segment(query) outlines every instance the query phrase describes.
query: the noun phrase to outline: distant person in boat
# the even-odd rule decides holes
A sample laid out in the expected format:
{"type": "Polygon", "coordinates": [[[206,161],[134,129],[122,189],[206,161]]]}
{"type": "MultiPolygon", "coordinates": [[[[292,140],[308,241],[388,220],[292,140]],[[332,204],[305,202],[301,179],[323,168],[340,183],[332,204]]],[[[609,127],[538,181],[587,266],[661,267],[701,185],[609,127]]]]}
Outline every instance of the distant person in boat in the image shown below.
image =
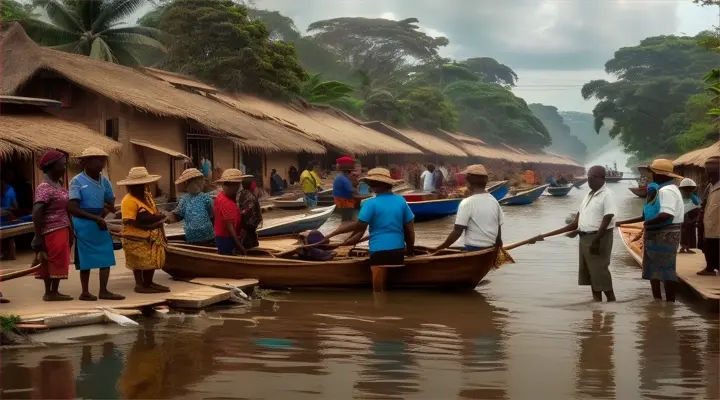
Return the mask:
{"type": "Polygon", "coordinates": [[[433,192],[436,190],[434,177],[435,167],[432,163],[426,165],[426,168],[420,176],[420,179],[423,185],[423,192],[433,192]]]}
{"type": "Polygon", "coordinates": [[[546,183],[550,185],[550,187],[558,187],[560,186],[554,176],[551,175],[546,181],[546,183]]]}
{"type": "Polygon", "coordinates": [[[237,194],[244,179],[252,177],[251,175],[244,175],[239,169],[227,169],[216,183],[221,184],[223,189],[218,195],[215,200],[213,209],[214,213],[214,224],[215,238],[218,254],[225,255],[231,255],[235,252],[245,255],[246,251],[241,240],[241,231],[242,227],[241,222],[241,214],[236,202],[237,194]]]}
{"type": "Polygon", "coordinates": [[[102,172],[106,165],[108,154],[100,149],[91,147],[84,150],[79,157],[83,171],[70,181],[68,210],[71,216],[75,235],[75,268],[80,271],[82,293],[78,299],[85,301],[95,301],[99,298],[106,300],[122,300],[126,297],[111,292],[107,289],[111,267],[115,265],[114,246],[108,227],[103,217],[106,212],[115,213],[115,198],[110,181],[104,176],[102,172]],[[94,296],[89,291],[89,284],[90,274],[93,269],[99,269],[99,296],[94,296]]]}
{"type": "Polygon", "coordinates": [[[563,175],[560,175],[559,179],[557,179],[557,184],[561,186],[565,186],[569,184],[569,180],[563,175]]]}
{"type": "Polygon", "coordinates": [[[691,249],[697,248],[697,227],[698,217],[700,213],[700,200],[696,193],[697,185],[691,178],[684,178],[680,183],[679,188],[683,198],[684,206],[684,220],[681,227],[680,253],[684,253],[695,254],[691,249]]]}
{"type": "Polygon", "coordinates": [[[35,233],[32,243],[32,247],[41,266],[35,277],[44,281],[45,287],[44,301],[68,301],[74,298],[59,292],[59,285],[60,281],[68,278],[69,268],[73,243],[73,235],[67,208],[69,196],[61,181],[65,174],[67,162],[65,155],[58,151],[53,150],[44,154],[38,164],[44,175],[42,182],[35,190],[35,200],[32,213],[35,233]]]}
{"type": "MultiPolygon", "coordinates": [[[[331,261],[334,257],[334,253],[329,249],[321,244],[316,246],[304,248],[299,251],[299,256],[301,259],[313,261],[331,261]]],[[[305,245],[313,245],[320,242],[324,242],[326,239],[322,233],[316,230],[314,230],[309,232],[305,239],[305,245]]]]}
{"type": "Polygon", "coordinates": [[[702,205],[702,212],[700,217],[703,224],[703,252],[705,256],[706,266],[703,270],[698,272],[698,275],[715,275],[716,271],[720,270],[720,156],[713,156],[708,159],[705,164],[705,168],[708,184],[702,205]]]}
{"type": "MultiPolygon", "coordinates": [[[[12,170],[3,171],[2,178],[0,178],[0,190],[2,194],[0,201],[0,222],[3,224],[17,220],[18,208],[17,196],[14,188],[10,185],[12,170]]],[[[2,240],[2,250],[3,254],[1,259],[4,261],[16,259],[16,246],[15,239],[11,237],[7,239],[2,240]]]]}
{"type": "Polygon", "coordinates": [[[237,205],[241,215],[241,221],[240,240],[246,250],[259,246],[257,230],[263,222],[262,213],[259,201],[256,195],[256,186],[254,177],[247,177],[242,180],[242,188],[237,195],[237,205]]]}
{"type": "Polygon", "coordinates": [[[191,168],[185,170],[174,183],[179,186],[184,185],[185,194],[180,199],[176,208],[168,214],[168,222],[184,221],[183,229],[185,236],[185,241],[190,244],[201,245],[214,243],[215,236],[213,222],[213,203],[212,196],[208,193],[202,191],[205,182],[205,178],[201,171],[195,168],[191,168]]]}
{"type": "Polygon", "coordinates": [[[314,161],[310,161],[305,169],[300,176],[300,180],[308,207],[315,207],[317,204],[317,192],[322,189],[320,185],[320,179],[315,170],[318,164],[314,161]]]}
{"type": "Polygon", "coordinates": [[[369,171],[367,176],[360,179],[368,183],[376,196],[363,202],[357,221],[342,225],[326,237],[326,239],[345,233],[353,233],[350,237],[343,242],[343,246],[357,244],[368,227],[370,231],[369,245],[371,266],[403,266],[405,253],[412,255],[414,251],[415,234],[414,229],[414,216],[407,203],[403,197],[392,192],[392,188],[396,181],[392,179],[388,170],[383,168],[374,168],[369,171]]]}
{"type": "Polygon", "coordinates": [[[352,181],[352,174],[355,167],[355,160],[349,156],[344,156],[336,159],[336,166],[339,172],[333,182],[333,197],[336,210],[340,213],[342,223],[354,221],[356,212],[356,206],[360,199],[369,196],[361,196],[352,181]]]}
{"type": "Polygon", "coordinates": [[[602,166],[597,165],[590,168],[587,175],[588,179],[588,184],[591,190],[584,198],[577,213],[570,224],[557,230],[541,235],[541,238],[567,233],[569,237],[580,236],[579,251],[579,273],[578,284],[584,286],[590,286],[594,301],[602,301],[602,293],[604,292],[608,303],[616,300],[613,288],[611,274],[609,268],[613,242],[613,230],[616,216],[618,212],[615,196],[605,183],[606,171],[602,166]]]}
{"type": "Polygon", "coordinates": [[[158,293],[171,291],[168,287],[158,284],[153,281],[155,270],[160,269],[165,265],[167,242],[163,228],[167,217],[158,210],[152,195],[148,190],[148,184],[159,181],[161,176],[149,174],[145,167],[132,167],[125,179],[117,182],[117,186],[127,186],[127,193],[121,203],[122,223],[122,241],[126,262],[126,267],[133,271],[136,293],[158,293]]]}
{"type": "Polygon", "coordinates": [[[682,195],[674,180],[682,177],[674,173],[672,161],[664,159],[656,159],[649,167],[653,177],[653,182],[647,188],[648,193],[642,215],[639,217],[619,222],[618,225],[633,223],[644,221],[643,268],[642,279],[650,280],[653,297],[658,300],[662,300],[661,281],[664,285],[666,301],[674,302],[677,282],[676,267],[677,252],[680,244],[681,232],[681,227],[684,220],[684,204],[682,195]]]}
{"type": "Polygon", "coordinates": [[[272,169],[270,178],[271,190],[271,196],[279,196],[284,195],[285,183],[282,177],[277,173],[276,169],[272,169]]]}
{"type": "Polygon", "coordinates": [[[502,241],[501,228],[504,218],[503,212],[497,200],[485,190],[488,182],[488,175],[484,166],[479,164],[469,166],[462,172],[465,176],[471,191],[470,196],[464,199],[460,203],[453,230],[442,244],[437,247],[435,251],[447,248],[457,241],[465,233],[464,247],[466,251],[476,251],[495,247],[500,249],[503,245],[502,241]]]}

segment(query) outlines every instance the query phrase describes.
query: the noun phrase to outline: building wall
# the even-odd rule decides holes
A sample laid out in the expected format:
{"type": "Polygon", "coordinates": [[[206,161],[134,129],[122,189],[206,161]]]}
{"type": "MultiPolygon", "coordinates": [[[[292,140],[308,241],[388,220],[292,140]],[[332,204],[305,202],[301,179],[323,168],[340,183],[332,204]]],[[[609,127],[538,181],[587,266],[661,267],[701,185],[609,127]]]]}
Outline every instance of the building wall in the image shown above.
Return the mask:
{"type": "Polygon", "coordinates": [[[215,165],[212,166],[214,170],[220,169],[222,171],[231,168],[238,168],[242,161],[242,156],[240,151],[235,143],[229,140],[220,138],[213,138],[213,156],[215,165]]]}
{"type": "Polygon", "coordinates": [[[301,170],[298,166],[298,154],[294,153],[265,153],[265,167],[263,171],[263,185],[269,192],[270,184],[270,176],[272,169],[276,169],[282,178],[288,180],[288,170],[292,165],[301,170]]]}

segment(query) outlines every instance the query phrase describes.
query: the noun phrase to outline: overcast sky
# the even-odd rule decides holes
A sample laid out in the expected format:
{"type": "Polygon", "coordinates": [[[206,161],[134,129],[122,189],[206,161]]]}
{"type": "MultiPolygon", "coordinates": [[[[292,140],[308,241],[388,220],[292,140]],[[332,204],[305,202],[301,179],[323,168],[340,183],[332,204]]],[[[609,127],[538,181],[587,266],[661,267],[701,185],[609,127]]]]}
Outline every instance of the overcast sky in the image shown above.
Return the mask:
{"type": "Polygon", "coordinates": [[[593,79],[606,78],[603,68],[604,64],[618,47],[635,45],[643,38],[655,35],[679,33],[692,35],[718,24],[718,7],[700,7],[687,0],[340,0],[254,0],[255,5],[259,8],[278,11],[294,19],[299,29],[303,32],[311,22],[324,19],[352,16],[363,17],[382,17],[391,19],[418,18],[422,29],[433,36],[447,36],[451,44],[442,50],[442,55],[456,59],[480,56],[492,57],[514,69],[519,74],[519,83],[514,92],[530,103],[536,102],[554,105],[562,110],[592,111],[594,101],[584,101],[579,93],[582,84],[593,79]]]}

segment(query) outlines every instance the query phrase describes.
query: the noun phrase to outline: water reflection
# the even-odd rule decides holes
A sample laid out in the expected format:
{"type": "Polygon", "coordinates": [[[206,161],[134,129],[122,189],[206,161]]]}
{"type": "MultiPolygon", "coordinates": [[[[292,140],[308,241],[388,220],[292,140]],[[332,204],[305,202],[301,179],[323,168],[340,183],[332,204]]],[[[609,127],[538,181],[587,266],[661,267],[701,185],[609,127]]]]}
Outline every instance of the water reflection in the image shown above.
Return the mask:
{"type": "Polygon", "coordinates": [[[592,310],[592,317],[584,325],[578,333],[579,341],[578,371],[576,385],[578,397],[604,398],[611,399],[616,398],[615,391],[615,374],[613,358],[614,350],[614,330],[615,313],[598,310],[592,310]]]}
{"type": "Polygon", "coordinates": [[[98,350],[98,346],[86,345],[82,347],[81,365],[76,384],[77,393],[77,397],[83,399],[114,399],[118,398],[117,382],[122,374],[125,362],[123,352],[117,348],[113,342],[105,342],[101,348],[101,356],[98,361],[93,362],[93,349],[98,350]]]}
{"type": "Polygon", "coordinates": [[[33,399],[54,399],[63,400],[76,398],[75,376],[75,372],[71,363],[68,359],[58,356],[45,356],[34,369],[33,376],[33,384],[34,388],[33,395],[33,399]]]}

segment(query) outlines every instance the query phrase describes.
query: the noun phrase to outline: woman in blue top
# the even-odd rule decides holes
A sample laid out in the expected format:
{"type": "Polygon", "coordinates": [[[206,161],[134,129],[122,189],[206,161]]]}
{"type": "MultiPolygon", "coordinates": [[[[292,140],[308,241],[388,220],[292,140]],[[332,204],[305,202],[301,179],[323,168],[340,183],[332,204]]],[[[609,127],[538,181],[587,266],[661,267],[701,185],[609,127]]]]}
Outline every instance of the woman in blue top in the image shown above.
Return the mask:
{"type": "Polygon", "coordinates": [[[89,292],[89,281],[91,269],[99,269],[99,299],[110,300],[122,300],[126,297],[108,291],[107,287],[110,271],[110,267],[115,265],[114,249],[112,239],[106,223],[103,217],[107,209],[111,213],[116,212],[114,205],[115,199],[111,183],[102,174],[108,155],[103,150],[91,147],[84,150],[80,158],[83,171],[72,179],[70,184],[68,210],[72,217],[72,222],[76,238],[75,245],[75,268],[80,271],[82,290],[79,300],[94,301],[98,298],[89,292]]]}
{"type": "Polygon", "coordinates": [[[376,196],[363,202],[357,221],[340,227],[335,231],[326,237],[326,239],[342,233],[354,233],[341,245],[352,245],[360,242],[363,234],[368,227],[370,231],[370,266],[403,266],[405,253],[412,255],[414,251],[415,235],[414,231],[413,214],[404,198],[392,192],[392,187],[395,182],[391,177],[389,170],[382,168],[374,168],[368,172],[368,176],[360,179],[371,187],[376,196]]]}
{"type": "Polygon", "coordinates": [[[205,244],[214,243],[215,236],[213,222],[213,202],[210,194],[202,191],[205,182],[203,173],[194,167],[184,170],[181,176],[175,183],[177,185],[185,184],[185,190],[187,194],[181,197],[177,207],[170,214],[170,221],[177,221],[184,220],[184,224],[185,242],[193,244],[205,244]]]}
{"type": "MultiPolygon", "coordinates": [[[[8,173],[4,172],[2,179],[0,179],[0,222],[5,223],[16,219],[18,206],[16,193],[13,187],[9,183],[8,173]]],[[[15,239],[11,237],[2,241],[2,246],[3,254],[1,259],[4,261],[16,259],[16,248],[15,239]]]]}

